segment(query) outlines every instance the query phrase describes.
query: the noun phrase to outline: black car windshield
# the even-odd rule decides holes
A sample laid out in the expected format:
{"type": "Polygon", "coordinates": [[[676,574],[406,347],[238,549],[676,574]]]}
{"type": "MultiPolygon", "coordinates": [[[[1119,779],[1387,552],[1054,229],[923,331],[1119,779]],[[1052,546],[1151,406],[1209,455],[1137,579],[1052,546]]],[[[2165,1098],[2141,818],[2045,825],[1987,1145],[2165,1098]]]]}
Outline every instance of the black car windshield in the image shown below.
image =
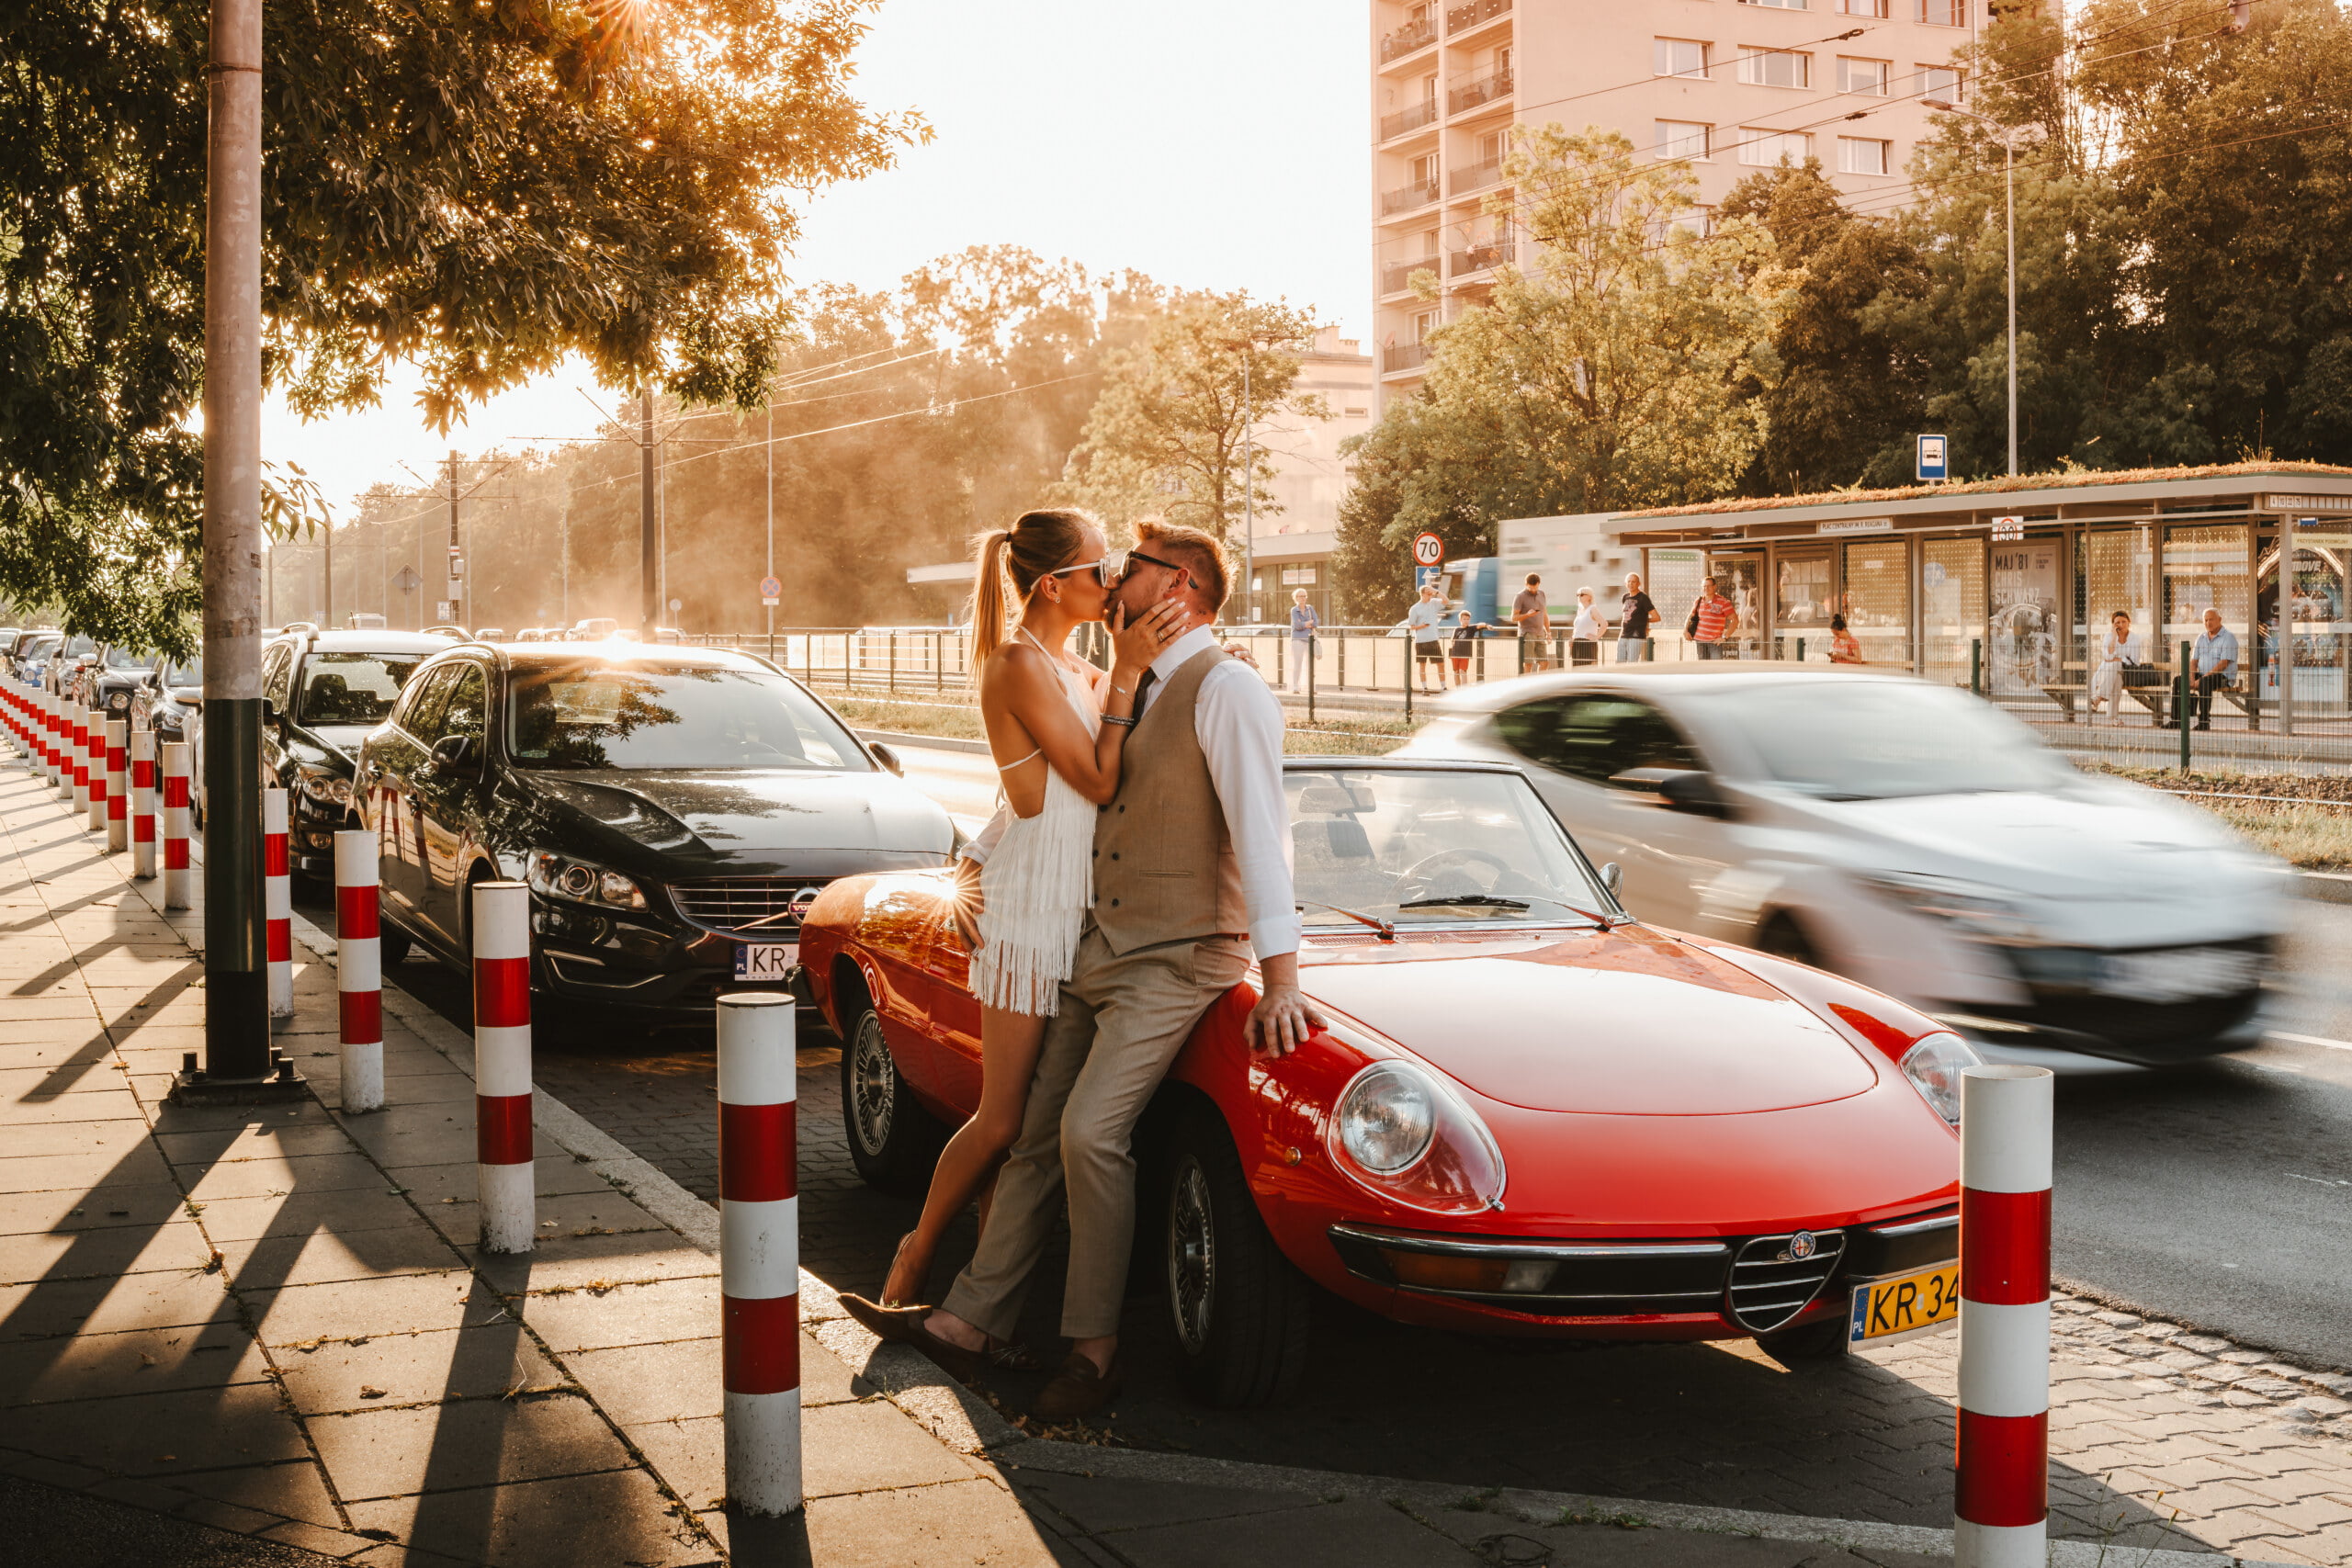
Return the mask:
{"type": "Polygon", "coordinates": [[[526,769],[794,769],[869,771],[871,766],[858,744],[820,705],[790,680],[764,670],[636,668],[594,660],[517,671],[511,684],[509,743],[514,764],[526,769]]]}
{"type": "Polygon", "coordinates": [[[322,650],[312,653],[304,663],[304,680],[297,714],[298,721],[310,726],[374,726],[385,720],[401,687],[425,655],[422,653],[381,653],[322,650]]]}
{"type": "Polygon", "coordinates": [[[2025,725],[1967,692],[1917,682],[1812,680],[1690,694],[1687,701],[1713,725],[1735,730],[1744,739],[1764,778],[1818,799],[1852,800],[1979,792],[2051,790],[2080,779],[2075,770],[2049,751],[2025,725]]]}
{"type": "Polygon", "coordinates": [[[1351,768],[1285,772],[1295,856],[1295,889],[1308,925],[1351,924],[1346,916],[1315,906],[1327,905],[1399,923],[1521,922],[1551,925],[1618,911],[1526,781],[1515,773],[1468,771],[1351,768]]]}
{"type": "Polygon", "coordinates": [[[202,661],[199,658],[188,660],[171,660],[164,666],[162,683],[166,687],[180,688],[199,688],[203,682],[202,661]]]}

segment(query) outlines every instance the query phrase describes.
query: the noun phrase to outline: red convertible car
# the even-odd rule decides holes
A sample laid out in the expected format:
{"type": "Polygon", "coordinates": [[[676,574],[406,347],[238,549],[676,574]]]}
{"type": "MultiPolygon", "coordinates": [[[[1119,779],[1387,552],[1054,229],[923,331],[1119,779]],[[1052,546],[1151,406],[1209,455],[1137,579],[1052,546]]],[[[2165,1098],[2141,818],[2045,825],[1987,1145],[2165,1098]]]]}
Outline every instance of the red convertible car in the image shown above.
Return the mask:
{"type": "MultiPolygon", "coordinates": [[[[1595,871],[1515,768],[1475,761],[1299,758],[1285,765],[1305,940],[1301,979],[1329,1026],[1285,1059],[1250,1053],[1240,1032],[1255,996],[1246,981],[1206,1012],[1138,1129],[1138,1257],[1164,1279],[1172,1325],[1195,1394],[1218,1404],[1262,1404],[1295,1387],[1306,1355],[1311,1283],[1403,1323],[1487,1335],[1654,1341],[1752,1337],[1786,1361],[1945,1327],[1956,1310],[1958,1073],[1976,1058],[1959,1037],[1889,998],[1802,964],[1643,925],[1616,904],[1614,867],[1595,871]]],[[[842,1041],[842,1097],[850,1146],[864,1179],[889,1191],[920,1192],[944,1131],[978,1102],[978,1021],[944,871],[855,875],[829,885],[800,928],[805,982],[842,1041]]]]}

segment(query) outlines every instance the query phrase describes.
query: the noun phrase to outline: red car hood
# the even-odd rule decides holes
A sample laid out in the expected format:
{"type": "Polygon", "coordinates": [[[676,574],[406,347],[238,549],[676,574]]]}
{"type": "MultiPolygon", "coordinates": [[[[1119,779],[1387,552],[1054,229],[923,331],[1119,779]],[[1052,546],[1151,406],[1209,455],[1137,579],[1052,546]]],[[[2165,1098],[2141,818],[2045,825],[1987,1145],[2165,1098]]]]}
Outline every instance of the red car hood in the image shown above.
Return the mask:
{"type": "Polygon", "coordinates": [[[1862,1094],[1879,1081],[1872,1064],[1808,1009],[1747,973],[1660,931],[1632,925],[1605,932],[1546,933],[1539,938],[1455,935],[1367,945],[1357,940],[1310,940],[1301,952],[1303,987],[1317,1001],[1411,1051],[1487,1099],[1532,1110],[1615,1115],[1732,1115],[1818,1104],[1862,1094]]]}

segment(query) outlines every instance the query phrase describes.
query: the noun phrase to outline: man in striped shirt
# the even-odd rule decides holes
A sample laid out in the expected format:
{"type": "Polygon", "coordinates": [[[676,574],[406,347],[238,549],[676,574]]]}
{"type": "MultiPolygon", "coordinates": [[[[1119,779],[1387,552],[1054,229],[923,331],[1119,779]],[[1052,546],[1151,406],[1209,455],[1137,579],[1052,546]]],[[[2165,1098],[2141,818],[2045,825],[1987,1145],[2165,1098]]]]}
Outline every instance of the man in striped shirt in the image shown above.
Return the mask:
{"type": "Polygon", "coordinates": [[[1719,581],[1709,579],[1696,607],[1697,628],[1694,637],[1698,657],[1703,660],[1722,658],[1723,641],[1729,633],[1736,629],[1737,615],[1735,604],[1723,593],[1719,581]]]}

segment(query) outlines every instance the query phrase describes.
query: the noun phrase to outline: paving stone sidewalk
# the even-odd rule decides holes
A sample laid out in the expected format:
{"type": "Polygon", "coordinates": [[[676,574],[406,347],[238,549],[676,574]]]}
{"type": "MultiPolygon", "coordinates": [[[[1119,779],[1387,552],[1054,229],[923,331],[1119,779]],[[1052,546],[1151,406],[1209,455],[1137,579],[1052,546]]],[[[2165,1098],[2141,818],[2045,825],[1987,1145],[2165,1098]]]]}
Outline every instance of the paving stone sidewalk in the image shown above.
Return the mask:
{"type": "MultiPolygon", "coordinates": [[[[298,944],[296,1026],[277,1038],[315,1090],[290,1106],[184,1109],[164,1101],[183,1052],[201,1049],[203,993],[194,917],[166,914],[37,779],[0,767],[0,1469],[24,1481],[341,1562],[388,1564],[959,1563],[1111,1565],[1594,1563],[1913,1568],[1949,1560],[1949,1535],[1930,1529],[1288,1471],[1027,1438],[909,1353],[880,1348],[840,1314],[822,1281],[803,1274],[808,1512],[791,1522],[732,1520],[723,1505],[714,1213],[550,1096],[538,1105],[540,1243],[527,1258],[494,1258],[476,1248],[469,1042],[410,998],[387,993],[387,1111],[360,1118],[335,1113],[333,969],[298,944]]],[[[2233,1479],[2254,1449],[2181,1437],[2182,1456],[2233,1479]]],[[[2256,1484],[2290,1472],[2342,1479],[2312,1459],[2267,1464],[2256,1484]]],[[[2127,1554],[2152,1568],[2223,1559],[2154,1549],[2127,1554]]],[[[2105,1551],[2086,1543],[2053,1559],[2089,1565],[2105,1551]]],[[[2351,1519],[2309,1517],[2312,1540],[2351,1519]]],[[[2107,1418],[2144,1423],[2145,1410],[2108,1406],[2107,1418]]],[[[2284,1433],[2262,1453],[2309,1450],[2284,1433]]]]}

